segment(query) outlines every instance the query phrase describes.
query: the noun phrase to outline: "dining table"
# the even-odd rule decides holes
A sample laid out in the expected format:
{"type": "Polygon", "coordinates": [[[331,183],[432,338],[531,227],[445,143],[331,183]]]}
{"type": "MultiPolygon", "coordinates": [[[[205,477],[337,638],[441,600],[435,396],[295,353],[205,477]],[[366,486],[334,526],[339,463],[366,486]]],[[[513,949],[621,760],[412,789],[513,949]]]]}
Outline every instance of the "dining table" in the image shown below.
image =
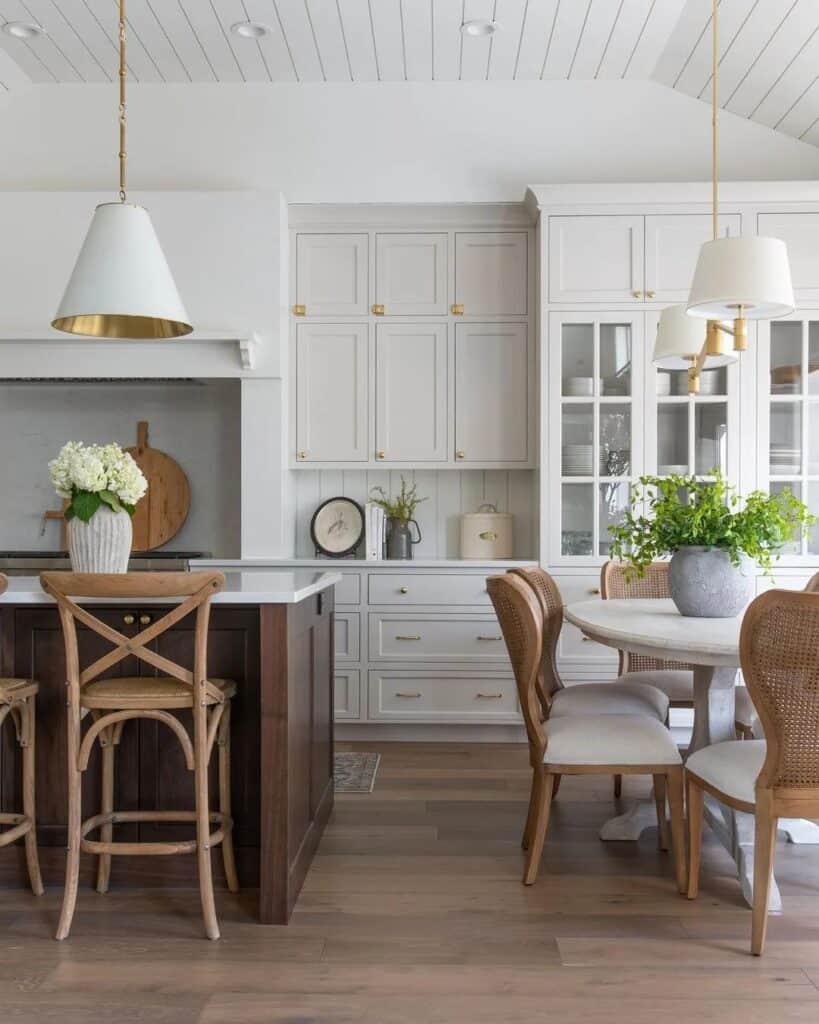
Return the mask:
{"type": "MultiPolygon", "coordinates": [[[[735,739],[735,690],[740,663],[739,646],[742,614],[729,618],[700,618],[683,616],[670,599],[596,599],[569,604],[564,609],[564,618],[591,640],[616,649],[668,661],[684,662],[693,666],[694,706],[693,729],[686,756],[706,746],[735,739]]],[[[720,841],[734,860],[743,895],[749,906],[753,901],[754,816],[733,810],[706,796],[705,817],[720,841]]],[[[632,805],[626,812],[606,822],[599,835],[605,840],[637,840],[644,829],[656,825],[654,801],[645,800],[632,805]]],[[[819,826],[805,819],[780,819],[779,828],[792,843],[819,844],[819,826]]],[[[771,886],[768,910],[781,913],[781,897],[774,879],[771,886]]]]}

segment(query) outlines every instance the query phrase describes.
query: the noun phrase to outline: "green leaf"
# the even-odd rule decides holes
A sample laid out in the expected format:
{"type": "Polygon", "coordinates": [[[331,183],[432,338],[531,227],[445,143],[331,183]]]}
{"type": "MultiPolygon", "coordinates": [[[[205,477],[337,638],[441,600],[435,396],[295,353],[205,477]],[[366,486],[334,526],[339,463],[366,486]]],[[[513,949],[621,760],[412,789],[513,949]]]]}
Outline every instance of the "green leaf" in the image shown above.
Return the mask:
{"type": "Polygon", "coordinates": [[[132,518],[136,509],[135,505],[124,503],[126,502],[121,502],[121,508],[125,510],[132,518]]]}
{"type": "Polygon", "coordinates": [[[99,494],[101,500],[109,506],[113,511],[119,513],[122,509],[121,502],[116,494],[109,490],[102,490],[99,494]]]}
{"type": "Polygon", "coordinates": [[[82,521],[88,523],[103,502],[99,493],[84,491],[76,491],[73,496],[71,506],[74,515],[82,521]]]}

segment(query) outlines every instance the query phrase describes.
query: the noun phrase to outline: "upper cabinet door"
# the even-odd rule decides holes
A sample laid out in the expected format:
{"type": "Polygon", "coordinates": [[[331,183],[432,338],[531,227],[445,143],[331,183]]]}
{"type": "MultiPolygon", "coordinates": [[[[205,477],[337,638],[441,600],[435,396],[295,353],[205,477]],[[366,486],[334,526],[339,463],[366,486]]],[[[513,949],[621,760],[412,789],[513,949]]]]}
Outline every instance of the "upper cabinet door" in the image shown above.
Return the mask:
{"type": "Polygon", "coordinates": [[[798,213],[767,213],[758,215],[757,234],[778,238],[786,242],[790,264],[793,286],[796,297],[802,303],[819,299],[819,213],[802,212],[798,213]]]}
{"type": "Polygon", "coordinates": [[[455,346],[455,455],[457,462],[470,463],[501,462],[526,462],[528,455],[528,357],[527,328],[525,324],[464,324],[456,325],[455,346]]]}
{"type": "Polygon", "coordinates": [[[301,234],[297,236],[296,284],[294,304],[304,307],[304,316],[362,316],[368,314],[368,236],[364,234],[332,234],[301,234]]]}
{"type": "Polygon", "coordinates": [[[383,307],[383,314],[387,316],[416,315],[443,315],[447,314],[447,235],[432,233],[395,233],[376,235],[376,276],[375,303],[383,307]]]}
{"type": "Polygon", "coordinates": [[[528,239],[526,232],[457,232],[455,242],[455,290],[454,303],[464,308],[458,311],[468,316],[498,316],[527,315],[528,239]]]}
{"type": "Polygon", "coordinates": [[[581,216],[554,216],[549,218],[549,292],[551,302],[630,302],[643,300],[644,256],[644,220],[642,216],[618,215],[610,216],[585,215],[581,216]]]}
{"type": "Polygon", "coordinates": [[[341,462],[367,461],[368,452],[367,436],[368,416],[368,327],[364,324],[305,324],[298,324],[296,343],[296,379],[297,461],[302,462],[336,461],[341,462]]]}
{"type": "MultiPolygon", "coordinates": [[[[687,300],[701,245],[714,237],[711,214],[673,214],[645,217],[645,299],[675,303],[687,300]]],[[[719,217],[720,237],[739,237],[741,229],[741,219],[739,213],[719,217]]]]}
{"type": "Polygon", "coordinates": [[[376,327],[376,459],[391,461],[444,461],[447,453],[447,325],[403,324],[381,324],[376,327]]]}

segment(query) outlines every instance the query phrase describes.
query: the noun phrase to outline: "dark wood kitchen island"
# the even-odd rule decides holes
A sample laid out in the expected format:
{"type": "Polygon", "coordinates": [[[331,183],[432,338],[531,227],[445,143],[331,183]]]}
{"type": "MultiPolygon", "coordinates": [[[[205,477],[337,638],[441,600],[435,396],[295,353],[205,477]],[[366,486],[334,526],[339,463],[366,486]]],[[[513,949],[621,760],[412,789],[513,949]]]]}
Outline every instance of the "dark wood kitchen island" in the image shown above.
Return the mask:
{"type": "MultiPolygon", "coordinates": [[[[208,649],[208,675],[237,682],[232,715],[232,799],[237,866],[242,889],[259,888],[259,919],[264,923],[287,923],[333,805],[333,587],[341,578],[336,572],[227,572],[225,589],[213,598],[208,649]]],[[[62,885],[65,861],[67,806],[66,783],[65,666],[62,635],[56,607],[34,577],[10,578],[8,591],[0,598],[0,675],[38,679],[36,752],[37,830],[45,885],[62,885]]],[[[193,808],[193,781],[172,731],[154,721],[138,720],[127,724],[118,749],[114,805],[118,810],[193,808]]],[[[115,857],[112,866],[112,886],[197,886],[195,858],[182,855],[171,857],[115,857]]],[[[135,635],[159,613],[158,602],[104,601],[95,603],[94,613],[125,635],[135,635]]],[[[0,810],[14,810],[20,806],[19,755],[5,734],[0,749],[0,810]]],[[[193,618],[188,616],[154,642],[160,654],[192,666],[193,618]]],[[[178,825],[133,823],[115,826],[115,836],[142,840],[188,838],[190,830],[178,825]]],[[[15,845],[0,850],[0,884],[24,886],[23,848],[15,845]]],[[[100,798],[98,763],[84,774],[83,815],[95,814],[100,798]]],[[[80,631],[81,658],[85,664],[109,650],[107,642],[84,627],[80,631]]],[[[115,666],[111,673],[130,677],[154,670],[130,656],[115,666]]],[[[81,883],[91,885],[93,860],[85,854],[81,883]]],[[[221,857],[213,856],[214,876],[223,882],[221,857]]],[[[211,782],[214,799],[218,781],[214,773],[211,782]]]]}

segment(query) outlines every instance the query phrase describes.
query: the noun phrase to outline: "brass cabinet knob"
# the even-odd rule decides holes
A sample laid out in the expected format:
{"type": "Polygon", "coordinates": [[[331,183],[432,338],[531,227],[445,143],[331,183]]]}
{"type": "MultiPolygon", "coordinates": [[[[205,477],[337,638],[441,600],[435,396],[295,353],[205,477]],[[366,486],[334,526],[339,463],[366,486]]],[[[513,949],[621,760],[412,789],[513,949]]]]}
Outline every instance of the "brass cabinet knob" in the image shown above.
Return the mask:
{"type": "Polygon", "coordinates": [[[400,593],[403,594],[407,594],[408,592],[408,587],[406,586],[401,586],[400,589],[400,593]]]}
{"type": "Polygon", "coordinates": [[[299,450],[297,454],[297,458],[302,461],[307,459],[309,453],[305,450],[299,450]]]}
{"type": "Polygon", "coordinates": [[[142,614],[139,618],[140,624],[146,626],[151,624],[152,620],[152,616],[148,614],[142,614]]]}
{"type": "Polygon", "coordinates": [[[596,596],[600,594],[600,589],[596,587],[589,589],[589,593],[596,596]]]}
{"type": "Polygon", "coordinates": [[[638,290],[634,290],[633,292],[632,290],[632,296],[636,299],[638,299],[642,297],[642,292],[638,290]]]}
{"type": "Polygon", "coordinates": [[[450,310],[453,315],[464,315],[464,304],[451,304],[450,310]]]}
{"type": "Polygon", "coordinates": [[[457,459],[461,460],[465,458],[465,452],[464,450],[458,449],[455,454],[456,454],[456,459],[457,459]]]}
{"type": "Polygon", "coordinates": [[[383,304],[374,304],[371,308],[371,312],[375,315],[384,315],[385,311],[385,308],[383,304]]]}
{"type": "Polygon", "coordinates": [[[131,613],[123,615],[123,623],[126,625],[133,625],[135,621],[135,616],[131,613]]]}
{"type": "Polygon", "coordinates": [[[293,306],[293,314],[297,316],[306,316],[306,306],[302,304],[297,304],[293,306]]]}
{"type": "Polygon", "coordinates": [[[386,454],[385,450],[380,449],[376,451],[376,455],[377,459],[382,460],[386,458],[386,454]]]}
{"type": "Polygon", "coordinates": [[[651,290],[645,292],[645,296],[649,299],[653,299],[655,296],[655,291],[651,290]]]}

